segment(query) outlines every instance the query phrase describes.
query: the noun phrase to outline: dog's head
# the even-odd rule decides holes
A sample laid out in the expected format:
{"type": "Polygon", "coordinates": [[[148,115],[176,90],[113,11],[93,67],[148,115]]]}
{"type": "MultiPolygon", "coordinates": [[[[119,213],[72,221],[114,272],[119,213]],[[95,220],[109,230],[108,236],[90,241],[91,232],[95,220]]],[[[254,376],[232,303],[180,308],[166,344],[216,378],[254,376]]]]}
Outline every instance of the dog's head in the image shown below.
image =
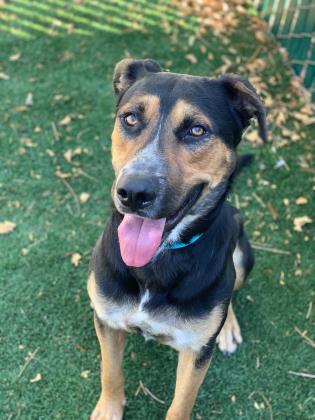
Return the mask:
{"type": "Polygon", "coordinates": [[[127,265],[140,266],[145,265],[152,257],[161,243],[162,236],[170,233],[177,226],[208,211],[226,187],[226,183],[235,169],[236,161],[236,148],[252,117],[257,117],[261,138],[266,141],[265,110],[252,85],[245,79],[236,75],[226,75],[216,79],[163,72],[158,64],[152,60],[142,60],[124,59],[116,65],[113,82],[115,94],[117,95],[117,113],[112,138],[112,151],[113,165],[116,176],[112,191],[113,199],[117,210],[126,216],[118,230],[122,256],[127,265]]]}

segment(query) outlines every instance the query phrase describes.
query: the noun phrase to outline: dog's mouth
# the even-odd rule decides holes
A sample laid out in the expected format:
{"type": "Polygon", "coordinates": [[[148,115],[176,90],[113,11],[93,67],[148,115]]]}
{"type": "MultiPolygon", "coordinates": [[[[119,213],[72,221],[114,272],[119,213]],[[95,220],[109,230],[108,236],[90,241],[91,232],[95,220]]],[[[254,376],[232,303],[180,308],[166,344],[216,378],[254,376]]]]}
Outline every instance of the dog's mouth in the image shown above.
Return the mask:
{"type": "Polygon", "coordinates": [[[121,256],[126,265],[136,267],[141,267],[149,263],[157,251],[161,244],[164,233],[176,226],[198,200],[204,187],[203,183],[193,187],[174,214],[166,218],[155,219],[143,218],[134,214],[125,214],[123,220],[118,228],[118,234],[121,256]]]}
{"type": "Polygon", "coordinates": [[[193,187],[182,202],[182,203],[175,213],[169,217],[166,218],[165,231],[165,232],[169,231],[175,227],[180,221],[189,211],[197,201],[199,198],[204,188],[205,184],[201,183],[193,187]]]}

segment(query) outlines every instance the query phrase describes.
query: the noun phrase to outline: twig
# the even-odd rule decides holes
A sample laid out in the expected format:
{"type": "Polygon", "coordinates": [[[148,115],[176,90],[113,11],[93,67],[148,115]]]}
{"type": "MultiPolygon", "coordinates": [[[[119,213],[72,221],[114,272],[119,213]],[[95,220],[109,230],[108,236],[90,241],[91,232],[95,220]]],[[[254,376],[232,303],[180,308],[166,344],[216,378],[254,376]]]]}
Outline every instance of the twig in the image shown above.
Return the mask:
{"type": "Polygon", "coordinates": [[[263,399],[269,410],[269,414],[270,420],[273,420],[273,414],[272,407],[270,403],[266,397],[262,392],[258,391],[256,391],[257,394],[261,396],[262,400],[263,399]]]}
{"type": "Polygon", "coordinates": [[[261,48],[261,46],[257,47],[253,54],[249,58],[247,61],[247,64],[256,59],[260,52],[261,48]]]}
{"type": "Polygon", "coordinates": [[[36,246],[40,243],[46,240],[47,240],[47,235],[44,235],[46,236],[38,240],[33,242],[27,247],[25,249],[28,254],[29,250],[35,246],[36,246]]]}
{"type": "Polygon", "coordinates": [[[60,140],[60,135],[58,130],[54,122],[52,122],[51,125],[54,137],[55,140],[58,141],[60,140]]]}
{"type": "Polygon", "coordinates": [[[304,340],[305,342],[313,348],[315,349],[315,342],[305,335],[299,328],[295,326],[294,329],[304,340]]]}
{"type": "Polygon", "coordinates": [[[68,182],[57,173],[56,174],[56,175],[65,186],[68,190],[72,196],[75,202],[77,207],[78,214],[79,216],[81,211],[80,207],[80,203],[78,198],[76,194],[68,182]]]}
{"type": "Polygon", "coordinates": [[[18,379],[22,376],[25,370],[30,363],[35,357],[39,349],[38,347],[34,352],[31,352],[25,363],[21,369],[17,378],[18,379]]]}
{"type": "Polygon", "coordinates": [[[266,208],[266,205],[262,199],[254,192],[252,194],[256,201],[264,208],[266,208]]]}
{"type": "Polygon", "coordinates": [[[300,372],[288,371],[289,374],[302,377],[313,379],[315,379],[315,374],[310,374],[302,372],[300,372]]]}
{"type": "Polygon", "coordinates": [[[137,396],[139,393],[141,389],[146,396],[148,395],[154,400],[159,403],[163,405],[165,404],[165,401],[161,400],[157,397],[143,384],[141,380],[140,380],[138,388],[135,395],[137,396]]]}
{"type": "Polygon", "coordinates": [[[255,391],[253,391],[249,396],[249,398],[252,398],[253,395],[258,394],[263,400],[268,408],[269,412],[269,416],[270,420],[273,420],[273,414],[272,407],[270,403],[266,397],[261,391],[257,390],[255,391]]]}
{"type": "Polygon", "coordinates": [[[238,194],[235,194],[235,205],[237,209],[240,209],[240,203],[238,194]]]}
{"type": "Polygon", "coordinates": [[[311,301],[310,300],[306,316],[307,321],[311,316],[313,303],[312,301],[311,301]]]}
{"type": "Polygon", "coordinates": [[[87,178],[95,182],[98,180],[94,177],[90,175],[86,172],[84,171],[80,168],[78,168],[78,172],[77,170],[78,174],[79,174],[86,177],[87,178]]]}
{"type": "Polygon", "coordinates": [[[277,220],[278,218],[278,214],[277,212],[270,201],[268,203],[268,207],[272,218],[273,220],[277,220]]]}
{"type": "Polygon", "coordinates": [[[33,201],[27,208],[24,214],[24,217],[29,215],[33,208],[35,204],[35,201],[33,201]]]}
{"type": "Polygon", "coordinates": [[[276,248],[266,246],[253,243],[251,243],[252,247],[255,249],[268,252],[280,254],[287,255],[291,255],[291,253],[289,251],[283,250],[276,248]]]}

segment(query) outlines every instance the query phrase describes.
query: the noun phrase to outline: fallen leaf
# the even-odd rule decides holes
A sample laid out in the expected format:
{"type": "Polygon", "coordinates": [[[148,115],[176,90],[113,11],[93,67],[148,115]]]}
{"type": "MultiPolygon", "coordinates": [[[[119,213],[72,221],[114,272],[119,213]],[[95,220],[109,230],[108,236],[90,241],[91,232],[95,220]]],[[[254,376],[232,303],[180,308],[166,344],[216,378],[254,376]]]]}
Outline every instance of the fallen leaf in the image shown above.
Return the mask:
{"type": "Polygon", "coordinates": [[[58,124],[62,126],[63,126],[67,125],[71,123],[71,117],[68,115],[66,116],[60,121],[59,122],[58,124]]]}
{"type": "Polygon", "coordinates": [[[247,135],[245,135],[247,140],[254,143],[260,143],[261,141],[261,140],[257,131],[255,130],[252,131],[245,134],[247,135]]]}
{"type": "Polygon", "coordinates": [[[312,223],[312,219],[310,217],[306,216],[300,216],[302,217],[298,217],[294,218],[293,222],[294,224],[294,230],[300,232],[302,232],[302,228],[305,224],[312,223]]]}
{"type": "Polygon", "coordinates": [[[295,202],[296,202],[297,205],[302,205],[307,204],[308,201],[307,198],[300,196],[302,197],[298,197],[295,202]]]}
{"type": "Polygon", "coordinates": [[[0,223],[0,234],[7,234],[11,232],[15,229],[16,225],[15,223],[11,222],[6,220],[6,221],[0,223]]]}
{"type": "Polygon", "coordinates": [[[89,377],[90,371],[91,370],[86,370],[82,371],[80,375],[83,379],[87,379],[89,377]]]}
{"type": "Polygon", "coordinates": [[[299,112],[295,112],[291,115],[296,119],[303,122],[306,125],[308,125],[313,121],[308,114],[306,114],[299,112]]]}
{"type": "Polygon", "coordinates": [[[29,107],[33,106],[33,95],[32,93],[28,93],[26,97],[25,104],[25,105],[29,107]]]}
{"type": "Polygon", "coordinates": [[[68,149],[63,155],[65,159],[69,162],[71,162],[71,161],[74,156],[82,154],[82,148],[80,147],[78,147],[74,149],[68,149]]]}
{"type": "Polygon", "coordinates": [[[210,61],[212,61],[214,58],[214,56],[210,51],[207,55],[207,59],[210,61]]]}
{"type": "Polygon", "coordinates": [[[89,200],[90,196],[88,193],[84,192],[80,194],[79,198],[80,202],[84,204],[85,203],[89,200]]]}
{"type": "Polygon", "coordinates": [[[195,55],[193,54],[188,54],[186,55],[185,56],[185,57],[190,63],[195,64],[198,62],[198,61],[195,55]]]}
{"type": "Polygon", "coordinates": [[[31,138],[26,137],[22,137],[20,140],[20,143],[24,146],[29,147],[27,148],[32,148],[37,147],[37,143],[33,142],[31,138]]]}
{"type": "Polygon", "coordinates": [[[41,381],[42,377],[43,376],[39,373],[37,373],[34,378],[30,379],[29,383],[30,382],[31,383],[35,383],[41,381]]]}
{"type": "Polygon", "coordinates": [[[20,106],[16,108],[13,110],[16,112],[27,112],[28,110],[29,109],[25,106],[20,106]]]}
{"type": "Polygon", "coordinates": [[[2,80],[6,81],[10,79],[10,78],[6,73],[2,72],[0,72],[0,80],[2,80]]]}
{"type": "Polygon", "coordinates": [[[55,173],[56,176],[62,179],[64,179],[71,178],[72,174],[73,173],[64,173],[59,170],[58,169],[55,173]]]}
{"type": "Polygon", "coordinates": [[[259,30],[255,32],[255,36],[258,41],[262,43],[266,43],[266,42],[268,38],[266,32],[261,30],[259,30]]]}
{"type": "Polygon", "coordinates": [[[79,253],[75,253],[71,255],[71,263],[76,267],[78,267],[79,264],[82,258],[82,257],[79,253]]]}
{"type": "Polygon", "coordinates": [[[9,57],[9,61],[14,62],[14,61],[18,61],[20,59],[21,55],[21,53],[18,53],[14,54],[9,57]]]}

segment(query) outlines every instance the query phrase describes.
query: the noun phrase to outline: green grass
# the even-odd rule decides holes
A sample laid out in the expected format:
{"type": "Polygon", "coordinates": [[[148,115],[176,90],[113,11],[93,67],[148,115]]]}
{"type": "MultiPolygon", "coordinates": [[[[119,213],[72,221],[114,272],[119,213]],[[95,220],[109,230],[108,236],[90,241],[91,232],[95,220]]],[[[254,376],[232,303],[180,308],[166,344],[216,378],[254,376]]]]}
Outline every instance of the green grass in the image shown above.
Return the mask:
{"type": "MultiPolygon", "coordinates": [[[[142,16],[153,22],[144,24],[146,31],[128,29],[113,23],[118,33],[102,30],[83,21],[75,23],[76,32],[66,36],[64,28],[72,19],[64,18],[59,35],[53,36],[19,23],[19,18],[48,27],[41,19],[20,14],[8,21],[14,10],[4,9],[0,23],[0,71],[8,75],[10,80],[0,80],[0,221],[10,220],[16,223],[16,229],[10,234],[0,236],[1,285],[0,294],[0,397],[1,419],[84,419],[91,412],[99,393],[99,355],[86,288],[89,255],[109,215],[110,187],[113,177],[110,161],[110,135],[113,123],[114,99],[111,88],[111,79],[114,65],[127,52],[136,57],[150,57],[176,72],[212,75],[221,64],[221,56],[227,48],[219,38],[206,38],[207,54],[200,53],[198,40],[192,48],[186,45],[193,29],[179,29],[175,24],[168,35],[169,25],[159,21],[157,4],[149,3],[142,16]],[[76,202],[64,184],[55,174],[57,170],[70,175],[66,179],[77,195],[88,191],[91,199],[78,210],[76,202]],[[81,153],[67,163],[63,155],[66,151],[81,147],[81,153]],[[29,91],[33,94],[34,105],[26,111],[21,110],[29,91]],[[83,256],[78,268],[71,264],[70,257],[76,251],[83,256]],[[19,377],[28,353],[36,351],[36,355],[19,377]],[[199,63],[192,65],[184,58],[188,51],[197,57],[199,63]],[[72,123],[59,127],[58,122],[69,114],[72,123]],[[59,141],[53,136],[52,122],[61,134],[59,141]],[[38,372],[43,377],[39,382],[29,383],[38,372]],[[9,57],[19,52],[22,56],[16,61],[10,61],[9,57]],[[210,62],[205,58],[210,50],[215,58],[210,62]],[[85,380],[80,374],[87,369],[89,373],[85,380]],[[19,37],[19,29],[27,34],[27,38],[19,37]],[[56,94],[69,98],[56,100],[56,94]]],[[[246,286],[237,295],[235,308],[241,325],[245,342],[233,357],[226,358],[217,352],[204,384],[200,391],[193,418],[250,419],[268,419],[270,414],[261,394],[269,400],[275,419],[314,419],[314,380],[290,375],[288,371],[315,373],[314,350],[294,331],[296,326],[314,339],[314,316],[306,317],[310,302],[314,300],[314,224],[306,225],[301,233],[293,230],[293,217],[315,214],[310,199],[315,172],[301,170],[301,158],[313,165],[312,144],[315,130],[303,128],[305,139],[277,150],[276,146],[254,147],[245,142],[241,150],[254,151],[256,158],[252,167],[240,176],[231,195],[232,202],[238,196],[247,219],[247,231],[255,240],[291,252],[290,256],[257,250],[255,268],[246,286]],[[253,191],[267,204],[271,202],[278,214],[278,220],[273,220],[268,209],[254,200],[253,191]],[[300,195],[309,198],[305,206],[296,206],[295,201],[300,195]],[[285,159],[289,169],[274,167],[279,158],[285,159]],[[265,408],[255,409],[255,403],[264,403],[265,408]],[[289,207],[283,204],[284,197],[290,200],[289,207]]],[[[145,343],[141,337],[129,336],[124,365],[127,397],[126,419],[162,419],[170,402],[174,386],[177,354],[173,350],[153,342],[145,343]],[[140,380],[158,397],[167,403],[163,406],[141,393],[135,396],[140,380]]],[[[288,90],[288,73],[272,43],[269,51],[276,62],[263,73],[263,80],[274,74],[279,82],[270,90],[271,96],[288,90]]],[[[256,48],[253,35],[244,24],[229,40],[243,60],[252,55],[256,48]]],[[[59,17],[70,10],[59,2],[43,16],[59,17]]],[[[88,19],[92,16],[82,10],[71,16],[88,19]]],[[[24,0],[9,2],[17,7],[32,4],[24,0]]],[[[94,22],[112,24],[101,14],[94,22]]],[[[127,19],[121,6],[116,14],[127,19]]],[[[54,1],[38,2],[51,8],[54,1]]],[[[41,13],[34,5],[26,10],[41,13]]],[[[169,12],[169,22],[175,13],[169,12]]]]}

